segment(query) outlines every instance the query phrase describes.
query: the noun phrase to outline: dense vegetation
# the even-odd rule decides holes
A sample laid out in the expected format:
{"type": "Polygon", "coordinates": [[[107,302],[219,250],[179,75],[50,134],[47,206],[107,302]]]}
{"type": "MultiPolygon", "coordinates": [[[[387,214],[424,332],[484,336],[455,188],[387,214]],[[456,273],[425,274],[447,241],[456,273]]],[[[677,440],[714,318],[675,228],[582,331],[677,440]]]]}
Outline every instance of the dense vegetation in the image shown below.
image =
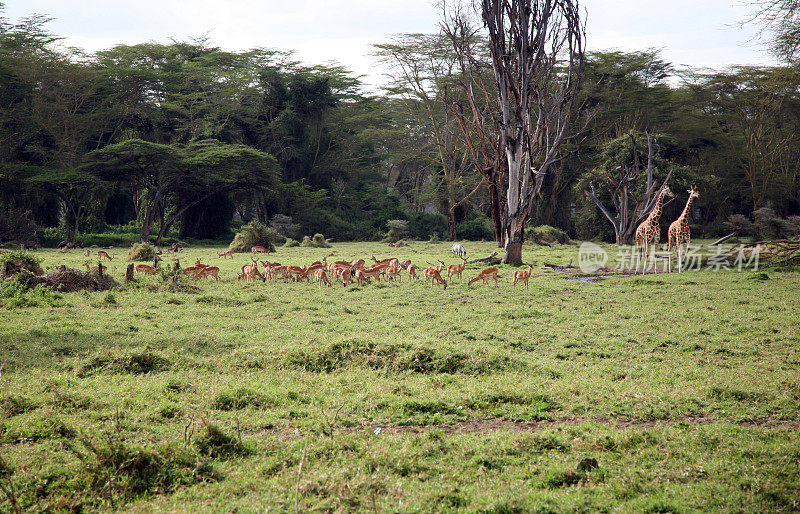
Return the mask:
{"type": "MultiPolygon", "coordinates": [[[[403,35],[376,47],[376,57],[390,66],[392,78],[383,95],[366,94],[358,78],[339,66],[304,66],[287,54],[263,49],[227,52],[203,39],[165,44],[120,45],[91,55],[60,47],[41,16],[13,22],[0,15],[0,242],[33,240],[52,245],[63,239],[89,238],[90,242],[112,244],[152,237],[171,242],[177,238],[230,240],[239,225],[257,219],[296,241],[319,232],[336,241],[383,238],[391,220],[405,221],[406,238],[494,239],[488,186],[476,170],[483,158],[456,125],[457,114],[466,108],[457,86],[460,80],[450,43],[444,35],[403,35]],[[101,239],[79,233],[105,233],[101,239]],[[416,75],[405,73],[412,61],[416,75]]],[[[613,228],[583,192],[616,166],[647,159],[646,132],[655,137],[657,180],[672,171],[671,188],[680,195],[694,182],[702,191],[693,216],[695,232],[709,235],[757,226],[757,216],[781,221],[800,213],[800,73],[795,63],[777,67],[740,67],[704,73],[675,68],[652,50],[637,52],[596,52],[589,55],[575,131],[567,158],[549,172],[529,223],[558,227],[573,237],[613,239],[613,228]]],[[[666,207],[665,216],[673,219],[682,207],[681,198],[666,207]]],[[[610,192],[600,189],[598,195],[606,201],[610,192]]],[[[794,235],[791,222],[782,235],[794,235]]]]}

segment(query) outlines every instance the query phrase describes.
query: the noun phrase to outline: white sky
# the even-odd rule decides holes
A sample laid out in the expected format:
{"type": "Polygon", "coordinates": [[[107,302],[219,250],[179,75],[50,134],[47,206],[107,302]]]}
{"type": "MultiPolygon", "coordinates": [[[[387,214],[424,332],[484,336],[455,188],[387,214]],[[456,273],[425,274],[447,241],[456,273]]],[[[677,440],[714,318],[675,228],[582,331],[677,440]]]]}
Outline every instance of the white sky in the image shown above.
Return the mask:
{"type": "MultiPolygon", "coordinates": [[[[366,77],[367,84],[380,85],[384,79],[370,56],[371,44],[385,41],[390,34],[438,31],[439,12],[433,0],[59,0],[0,0],[6,6],[2,16],[13,22],[33,13],[45,14],[55,18],[48,26],[50,31],[65,38],[65,43],[92,52],[119,44],[132,44],[151,41],[185,40],[207,34],[212,44],[227,50],[242,50],[258,47],[295,51],[298,59],[308,64],[320,64],[333,60],[366,77]]],[[[617,49],[627,51],[661,48],[664,59],[677,65],[717,68],[738,64],[775,64],[758,37],[758,27],[751,24],[742,26],[752,9],[747,0],[728,2],[717,0],[582,0],[583,7],[588,11],[587,42],[589,50],[617,49]]]]}

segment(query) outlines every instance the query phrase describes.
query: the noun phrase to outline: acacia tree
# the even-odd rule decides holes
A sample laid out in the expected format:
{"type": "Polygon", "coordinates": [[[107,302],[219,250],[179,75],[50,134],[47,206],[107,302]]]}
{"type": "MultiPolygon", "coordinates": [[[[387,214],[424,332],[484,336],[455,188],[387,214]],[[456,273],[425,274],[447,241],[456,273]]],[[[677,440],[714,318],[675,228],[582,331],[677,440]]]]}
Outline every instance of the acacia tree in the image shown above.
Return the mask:
{"type": "Polygon", "coordinates": [[[495,94],[491,87],[491,65],[488,61],[488,50],[483,39],[464,11],[458,7],[448,18],[446,11],[442,26],[442,30],[451,43],[457,59],[459,71],[456,82],[461,90],[461,95],[446,105],[456,118],[463,137],[464,145],[471,155],[471,160],[476,172],[481,176],[489,192],[491,218],[493,222],[496,241],[500,247],[504,246],[504,238],[501,213],[501,201],[499,189],[504,170],[503,154],[500,144],[496,104],[490,100],[495,94]]]}
{"type": "Polygon", "coordinates": [[[585,26],[580,16],[578,0],[481,0],[480,12],[488,34],[500,113],[501,145],[507,161],[506,202],[503,219],[505,238],[505,263],[521,263],[525,224],[529,216],[532,202],[539,192],[549,168],[563,157],[561,147],[567,137],[570,117],[581,82],[584,65],[585,26]]]}

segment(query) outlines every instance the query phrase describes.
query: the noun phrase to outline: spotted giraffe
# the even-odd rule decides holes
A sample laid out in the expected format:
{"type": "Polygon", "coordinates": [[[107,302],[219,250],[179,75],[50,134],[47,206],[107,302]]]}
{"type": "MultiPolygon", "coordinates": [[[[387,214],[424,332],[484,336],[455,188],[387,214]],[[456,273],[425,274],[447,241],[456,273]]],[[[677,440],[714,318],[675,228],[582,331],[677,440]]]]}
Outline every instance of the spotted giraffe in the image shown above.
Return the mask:
{"type": "Polygon", "coordinates": [[[675,197],[667,185],[664,185],[658,196],[656,203],[649,215],[637,228],[635,235],[635,240],[637,252],[637,273],[638,271],[638,260],[642,259],[642,274],[644,274],[651,251],[651,248],[654,254],[660,239],[660,228],[659,219],[662,213],[663,200],[665,196],[675,197]]]}
{"type": "Polygon", "coordinates": [[[668,246],[670,258],[668,270],[671,272],[671,258],[673,245],[677,247],[678,271],[682,272],[682,246],[685,242],[687,252],[690,244],[690,237],[689,218],[691,211],[691,205],[694,198],[699,198],[699,192],[694,184],[688,191],[689,197],[682,213],[674,222],[670,224],[668,231],[668,246]]]}

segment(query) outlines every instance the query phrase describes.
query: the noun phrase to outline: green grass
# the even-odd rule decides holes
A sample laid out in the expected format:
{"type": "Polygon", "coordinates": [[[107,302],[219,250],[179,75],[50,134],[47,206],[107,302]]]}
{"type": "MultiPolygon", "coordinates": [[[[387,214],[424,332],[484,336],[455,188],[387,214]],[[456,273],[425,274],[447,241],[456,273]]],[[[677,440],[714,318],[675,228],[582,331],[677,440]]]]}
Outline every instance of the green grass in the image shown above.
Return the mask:
{"type": "MultiPolygon", "coordinates": [[[[608,278],[597,283],[567,281],[563,272],[535,269],[528,288],[511,288],[511,266],[502,266],[500,288],[465,284],[484,266],[472,263],[445,291],[403,278],[400,284],[318,288],[312,283],[237,283],[236,275],[249,256],[218,260],[219,248],[188,248],[179,254],[183,267],[199,259],[221,267],[221,282],[201,281],[198,293],[169,292],[161,276],[140,277],[135,285],[109,293],[66,293],[54,304],[3,304],[0,312],[0,455],[14,474],[0,472],[0,484],[12,483],[22,509],[251,510],[255,505],[275,510],[361,510],[422,511],[460,509],[490,512],[604,510],[679,512],[696,510],[785,511],[800,509],[800,435],[800,345],[796,271],[698,272],[608,278]],[[597,468],[578,470],[580,460],[595,457],[597,468]]],[[[397,250],[378,243],[336,243],[331,249],[281,248],[268,258],[287,264],[307,264],[335,251],[329,260],[397,256],[423,267],[439,258],[456,264],[447,243],[415,243],[397,250]]],[[[577,245],[525,246],[524,261],[564,263],[577,256],[577,245]]],[[[83,252],[36,251],[46,269],[62,263],[83,268],[83,252]]],[[[127,263],[122,248],[113,250],[108,272],[122,280],[127,263]]],[[[489,243],[464,243],[471,257],[487,255],[496,249],[489,243]]]]}

